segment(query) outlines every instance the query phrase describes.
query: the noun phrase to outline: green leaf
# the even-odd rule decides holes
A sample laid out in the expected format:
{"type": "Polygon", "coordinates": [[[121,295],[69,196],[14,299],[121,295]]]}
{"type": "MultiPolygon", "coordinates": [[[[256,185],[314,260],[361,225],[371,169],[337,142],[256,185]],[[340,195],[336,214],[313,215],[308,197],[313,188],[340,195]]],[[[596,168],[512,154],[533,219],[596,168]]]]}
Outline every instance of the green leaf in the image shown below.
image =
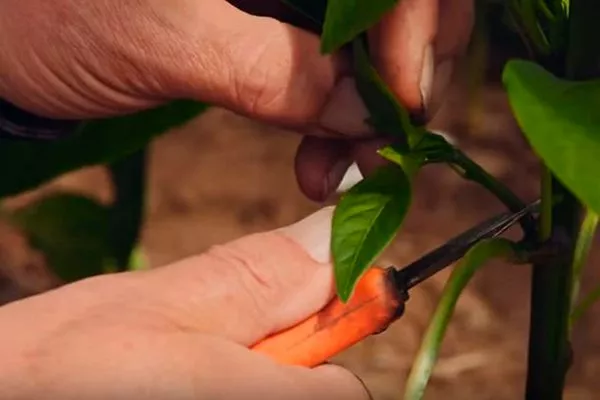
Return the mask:
{"type": "Polygon", "coordinates": [[[53,142],[26,142],[7,140],[0,140],[0,170],[4,171],[0,180],[0,197],[12,195],[34,188],[64,173],[87,166],[113,162],[138,150],[155,137],[178,125],[188,121],[207,108],[206,104],[190,101],[175,101],[162,107],[116,118],[97,120],[88,123],[73,137],[53,142]]]}
{"type": "Polygon", "coordinates": [[[402,152],[408,152],[409,148],[409,143],[416,143],[421,136],[419,129],[413,127],[407,112],[400,104],[395,96],[387,86],[370,62],[363,40],[359,39],[354,41],[354,60],[357,89],[367,108],[370,114],[370,118],[368,122],[374,127],[376,131],[392,135],[397,142],[398,149],[402,152]]]}
{"type": "Polygon", "coordinates": [[[405,391],[404,399],[409,400],[421,399],[433,370],[444,336],[459,297],[471,278],[479,267],[491,258],[506,257],[515,254],[514,242],[501,238],[494,238],[481,241],[470,249],[461,261],[454,269],[444,288],[440,300],[426,331],[409,375],[405,391]]]}
{"type": "Polygon", "coordinates": [[[503,74],[503,79],[514,114],[522,130],[533,148],[556,177],[584,203],[596,212],[600,214],[600,187],[598,183],[598,173],[600,166],[600,80],[584,82],[575,82],[559,79],[538,65],[527,61],[513,60],[506,65],[503,74]]]}
{"type": "Polygon", "coordinates": [[[59,278],[66,282],[71,282],[88,277],[104,273],[106,268],[111,262],[111,250],[107,240],[109,209],[90,198],[73,194],[62,193],[51,195],[15,211],[10,216],[11,221],[25,233],[33,246],[43,252],[49,265],[59,278]]]}
{"type": "MultiPolygon", "coordinates": [[[[365,103],[370,114],[369,123],[379,132],[393,135],[396,140],[399,150],[404,153],[409,150],[409,143],[415,142],[420,139],[421,129],[413,127],[408,113],[385,83],[371,63],[369,57],[364,37],[354,38],[358,34],[352,34],[346,41],[354,40],[353,44],[354,52],[353,58],[357,90],[365,103]]],[[[348,4],[355,4],[356,0],[329,0],[327,4],[327,13],[322,40],[327,41],[327,36],[331,35],[332,23],[338,25],[341,21],[335,22],[335,18],[350,18],[349,23],[353,26],[359,26],[352,19],[358,17],[357,21],[365,16],[357,13],[356,8],[347,8],[348,4]],[[340,11],[349,15],[337,15],[340,11]],[[330,19],[330,14],[334,16],[334,23],[330,19]]],[[[326,0],[281,0],[316,22],[322,21],[322,12],[326,0]]],[[[376,0],[376,6],[381,8],[381,15],[399,0],[376,0]],[[388,6],[383,7],[384,3],[388,6]]],[[[371,1],[366,8],[371,12],[376,12],[371,1]]]]}
{"type": "Polygon", "coordinates": [[[399,0],[372,0],[368,1],[360,0],[328,0],[324,26],[321,41],[321,51],[325,53],[331,53],[339,49],[340,47],[354,39],[360,34],[375,25],[382,17],[387,12],[397,5],[399,0]]]}
{"type": "Polygon", "coordinates": [[[335,210],[333,218],[332,251],[337,293],[342,301],[346,301],[350,296],[358,279],[392,240],[403,221],[409,207],[411,191],[409,179],[401,168],[392,164],[380,168],[357,184],[344,194],[335,210]]]}
{"type": "Polygon", "coordinates": [[[396,149],[393,145],[387,145],[382,148],[377,150],[378,154],[387,160],[399,166],[404,168],[409,162],[410,158],[410,154],[404,154],[400,151],[396,149]]]}

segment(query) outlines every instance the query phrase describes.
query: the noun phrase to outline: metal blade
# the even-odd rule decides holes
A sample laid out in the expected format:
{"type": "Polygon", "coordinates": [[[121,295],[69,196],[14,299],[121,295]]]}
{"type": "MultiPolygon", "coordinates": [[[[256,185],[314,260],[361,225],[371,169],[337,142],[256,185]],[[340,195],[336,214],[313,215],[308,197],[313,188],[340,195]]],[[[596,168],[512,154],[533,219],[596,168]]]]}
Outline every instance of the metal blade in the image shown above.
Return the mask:
{"type": "Polygon", "coordinates": [[[483,222],[463,233],[453,238],[441,246],[435,249],[402,269],[395,272],[395,278],[400,286],[405,290],[409,289],[420,283],[459,259],[467,253],[470,248],[482,240],[499,236],[529,213],[536,211],[541,201],[537,200],[517,212],[506,212],[491,218],[483,222]]]}

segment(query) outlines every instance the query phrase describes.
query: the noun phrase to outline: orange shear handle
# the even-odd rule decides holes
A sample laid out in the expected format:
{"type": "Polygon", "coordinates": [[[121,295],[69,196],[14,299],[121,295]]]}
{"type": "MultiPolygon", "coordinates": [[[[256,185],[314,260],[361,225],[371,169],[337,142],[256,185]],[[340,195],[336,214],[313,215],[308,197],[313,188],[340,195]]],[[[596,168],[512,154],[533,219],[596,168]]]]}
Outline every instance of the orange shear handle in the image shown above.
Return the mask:
{"type": "Polygon", "coordinates": [[[368,270],[362,277],[357,284],[353,294],[347,302],[343,303],[336,297],[321,310],[296,325],[268,337],[253,346],[252,350],[268,355],[276,361],[284,364],[311,367],[319,365],[370,335],[383,331],[404,311],[404,294],[399,292],[390,279],[389,270],[375,267],[368,270]]]}

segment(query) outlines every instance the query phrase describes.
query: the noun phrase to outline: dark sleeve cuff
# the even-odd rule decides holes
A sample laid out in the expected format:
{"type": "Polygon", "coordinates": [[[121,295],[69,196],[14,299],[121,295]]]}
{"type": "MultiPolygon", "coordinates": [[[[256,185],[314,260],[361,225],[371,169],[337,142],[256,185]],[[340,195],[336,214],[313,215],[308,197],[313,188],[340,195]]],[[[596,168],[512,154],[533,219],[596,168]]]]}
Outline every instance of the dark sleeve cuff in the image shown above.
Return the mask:
{"type": "Polygon", "coordinates": [[[41,117],[19,108],[12,104],[0,98],[0,139],[35,140],[54,140],[64,138],[72,135],[75,131],[82,121],[74,120],[60,120],[41,117]]]}

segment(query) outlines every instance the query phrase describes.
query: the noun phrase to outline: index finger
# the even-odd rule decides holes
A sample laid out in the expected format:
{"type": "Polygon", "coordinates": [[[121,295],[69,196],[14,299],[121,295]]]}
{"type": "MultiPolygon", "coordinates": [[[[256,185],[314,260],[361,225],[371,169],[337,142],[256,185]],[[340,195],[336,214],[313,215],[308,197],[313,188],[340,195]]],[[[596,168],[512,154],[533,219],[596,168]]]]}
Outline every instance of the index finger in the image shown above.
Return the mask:
{"type": "Polygon", "coordinates": [[[376,67],[386,83],[413,116],[430,117],[437,107],[444,92],[450,82],[456,58],[462,54],[467,47],[473,23],[473,0],[403,0],[369,32],[370,49],[376,67]]]}

